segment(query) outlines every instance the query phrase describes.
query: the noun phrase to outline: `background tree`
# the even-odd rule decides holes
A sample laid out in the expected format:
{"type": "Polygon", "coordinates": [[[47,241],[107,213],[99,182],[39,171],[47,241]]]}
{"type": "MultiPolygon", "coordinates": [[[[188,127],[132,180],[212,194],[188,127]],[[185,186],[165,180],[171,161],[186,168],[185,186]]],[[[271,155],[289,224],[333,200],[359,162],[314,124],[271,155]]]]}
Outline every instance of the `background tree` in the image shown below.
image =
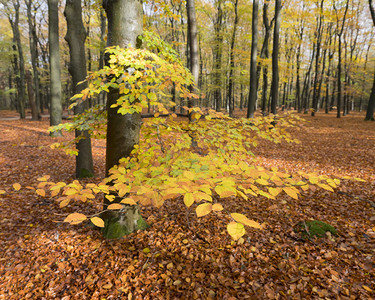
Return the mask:
{"type": "MultiPolygon", "coordinates": [[[[375,99],[375,71],[374,73],[374,77],[372,89],[370,97],[369,96],[368,106],[367,108],[365,120],[374,120],[375,99]]],[[[375,25],[375,10],[372,3],[372,0],[369,0],[369,6],[373,23],[374,27],[375,25]]]]}
{"type": "MultiPolygon", "coordinates": [[[[69,45],[70,52],[70,58],[69,71],[72,77],[73,94],[80,94],[80,92],[87,87],[87,82],[81,83],[87,76],[86,68],[85,47],[86,32],[82,20],[82,12],[81,1],[67,0],[64,12],[67,22],[67,32],[65,38],[69,45]]],[[[76,130],[75,133],[76,138],[82,137],[76,145],[79,154],[76,157],[76,177],[79,178],[93,176],[93,162],[90,136],[88,130],[76,130]]],[[[89,101],[83,101],[74,107],[74,113],[77,115],[81,114],[89,108],[89,101]]]]}

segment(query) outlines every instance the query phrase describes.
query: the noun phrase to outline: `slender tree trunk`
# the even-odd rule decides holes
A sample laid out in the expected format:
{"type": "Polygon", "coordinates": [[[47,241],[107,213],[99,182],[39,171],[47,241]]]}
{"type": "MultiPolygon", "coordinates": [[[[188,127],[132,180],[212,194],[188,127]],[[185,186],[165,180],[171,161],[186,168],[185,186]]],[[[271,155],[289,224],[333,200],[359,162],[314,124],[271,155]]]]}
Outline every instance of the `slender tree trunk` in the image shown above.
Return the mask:
{"type": "MultiPolygon", "coordinates": [[[[199,65],[198,42],[198,33],[197,26],[194,0],[187,0],[186,5],[188,20],[188,29],[190,56],[189,54],[190,64],[189,62],[191,72],[194,77],[195,85],[190,86],[190,91],[194,93],[197,89],[197,85],[199,80],[199,65]]],[[[195,106],[194,99],[190,98],[188,101],[188,107],[192,107],[195,106]]],[[[190,122],[191,121],[190,114],[189,114],[190,122]]]]}
{"type": "Polygon", "coordinates": [[[216,109],[216,111],[220,111],[222,107],[222,99],[221,88],[222,82],[221,78],[222,74],[221,75],[222,55],[222,45],[223,41],[222,30],[222,25],[223,17],[222,4],[223,0],[217,0],[216,4],[218,8],[217,9],[217,17],[214,26],[215,34],[214,57],[213,55],[214,63],[213,61],[214,67],[214,98],[216,109]]]}
{"type": "Polygon", "coordinates": [[[258,14],[259,0],[253,0],[253,6],[252,29],[252,44],[251,48],[250,71],[250,90],[249,94],[248,103],[247,118],[253,118],[255,110],[255,105],[257,98],[257,54],[258,32],[258,14]]]}
{"type": "Polygon", "coordinates": [[[281,0],[276,0],[275,7],[275,20],[274,31],[273,42],[272,65],[272,73],[271,96],[272,94],[271,103],[271,111],[273,114],[277,114],[277,109],[276,109],[279,98],[279,77],[278,64],[279,42],[279,32],[281,20],[281,0]]]}
{"type": "MultiPolygon", "coordinates": [[[[111,105],[116,103],[119,96],[119,89],[111,89],[107,98],[107,136],[106,159],[106,176],[109,176],[109,171],[113,166],[118,165],[120,159],[129,156],[135,145],[139,143],[139,139],[141,123],[141,117],[140,113],[127,114],[123,115],[118,113],[116,108],[111,108],[111,105]]],[[[137,38],[142,32],[143,23],[142,2],[139,0],[103,0],[103,6],[106,10],[108,21],[108,46],[114,46],[116,45],[125,48],[131,45],[136,48],[137,38]]],[[[121,211],[108,211],[102,214],[104,220],[106,225],[103,233],[108,238],[118,238],[142,228],[145,228],[147,225],[139,213],[139,207],[135,205],[133,206],[125,206],[121,211]]],[[[104,198],[104,210],[111,203],[108,199],[104,198]]],[[[114,202],[118,202],[122,199],[115,199],[114,202]]]]}
{"type": "MultiPolygon", "coordinates": [[[[64,13],[67,23],[67,31],[65,39],[68,43],[70,51],[70,58],[69,71],[72,77],[73,94],[78,94],[87,87],[87,82],[78,84],[85,79],[87,74],[86,69],[85,45],[86,34],[82,19],[82,12],[81,1],[73,0],[67,0],[64,13]]],[[[88,131],[75,130],[75,137],[84,137],[75,144],[79,154],[76,157],[76,178],[92,177],[94,172],[93,167],[93,162],[91,146],[91,140],[88,131]]],[[[90,107],[88,101],[86,100],[75,106],[74,111],[76,115],[81,114],[90,107]]]]}
{"type": "Polygon", "coordinates": [[[35,95],[34,93],[32,81],[32,75],[30,71],[31,70],[27,70],[25,76],[26,81],[27,85],[28,94],[29,102],[31,110],[32,116],[32,120],[38,120],[39,115],[37,109],[34,96],[35,95]]]}
{"type": "Polygon", "coordinates": [[[234,80],[233,80],[235,64],[234,59],[234,50],[238,21],[239,23],[238,12],[238,0],[235,0],[234,6],[235,16],[232,35],[230,51],[230,70],[229,77],[228,92],[229,110],[229,114],[232,118],[234,115],[234,99],[233,92],[234,80]]]}
{"type": "MultiPolygon", "coordinates": [[[[53,126],[60,124],[62,119],[61,87],[60,51],[59,48],[59,30],[58,7],[58,0],[48,0],[49,35],[50,68],[50,125],[53,126]]],[[[50,134],[57,137],[62,135],[60,131],[56,132],[50,134]]]]}
{"type": "Polygon", "coordinates": [[[27,15],[29,31],[29,39],[31,59],[32,66],[33,72],[33,80],[34,90],[36,109],[37,116],[38,116],[36,120],[40,119],[39,113],[40,103],[40,91],[39,82],[38,63],[37,42],[37,38],[35,24],[33,21],[32,10],[32,1],[30,0],[25,0],[25,3],[27,7],[27,15]]]}

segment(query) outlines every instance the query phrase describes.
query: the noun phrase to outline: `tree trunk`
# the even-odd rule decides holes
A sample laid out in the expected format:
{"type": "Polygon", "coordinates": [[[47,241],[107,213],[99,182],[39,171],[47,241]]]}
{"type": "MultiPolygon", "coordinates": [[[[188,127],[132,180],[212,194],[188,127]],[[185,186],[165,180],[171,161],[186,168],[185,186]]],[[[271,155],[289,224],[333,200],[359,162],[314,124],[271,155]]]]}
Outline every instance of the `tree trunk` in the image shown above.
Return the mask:
{"type": "MultiPolygon", "coordinates": [[[[375,100],[375,71],[374,73],[374,77],[372,89],[371,94],[368,103],[368,105],[365,120],[370,120],[374,121],[375,120],[374,118],[375,100]]],[[[374,26],[375,26],[375,11],[372,5],[372,0],[369,0],[369,5],[372,18],[374,26]]]]}
{"type": "Polygon", "coordinates": [[[19,73],[19,77],[17,81],[18,95],[18,110],[21,119],[25,119],[25,68],[23,52],[22,48],[21,37],[19,29],[19,11],[20,5],[19,0],[15,0],[17,1],[13,1],[14,13],[14,21],[9,14],[8,18],[12,28],[14,42],[16,43],[18,55],[18,62],[16,59],[14,63],[17,63],[17,68],[19,73]]]}
{"type": "Polygon", "coordinates": [[[247,118],[253,118],[255,110],[255,105],[257,98],[257,53],[258,31],[258,12],[259,0],[253,0],[253,4],[252,27],[252,44],[251,48],[250,69],[250,88],[248,102],[247,118]]]}
{"type": "Polygon", "coordinates": [[[31,59],[32,66],[33,72],[33,80],[35,100],[36,110],[37,116],[38,116],[36,120],[40,120],[39,112],[40,106],[40,92],[39,81],[38,64],[37,41],[37,37],[36,33],[35,22],[33,22],[32,9],[32,0],[24,0],[27,7],[27,15],[29,31],[29,39],[31,59]]]}
{"type": "MultiPolygon", "coordinates": [[[[117,108],[111,108],[111,105],[116,103],[119,96],[119,89],[111,89],[107,98],[107,136],[106,159],[106,176],[109,176],[109,170],[114,166],[118,164],[120,159],[129,156],[135,145],[139,143],[139,139],[141,123],[141,117],[140,113],[127,114],[123,115],[117,113],[117,108]]],[[[108,20],[108,46],[119,46],[125,48],[130,44],[135,48],[137,38],[142,32],[143,23],[142,2],[139,0],[105,0],[102,5],[106,11],[108,20]]],[[[140,215],[138,206],[125,206],[123,210],[117,211],[107,211],[102,214],[106,226],[103,232],[107,238],[119,238],[127,234],[148,226],[140,215]]],[[[104,198],[104,210],[111,203],[108,199],[104,198]]],[[[115,203],[121,201],[121,199],[114,199],[115,203]]]]}
{"type": "MultiPolygon", "coordinates": [[[[59,30],[58,7],[58,0],[48,0],[48,8],[49,28],[48,32],[49,38],[50,66],[50,125],[53,126],[60,124],[62,119],[61,87],[61,73],[60,64],[59,41],[59,30]]],[[[50,134],[53,136],[60,136],[62,135],[60,131],[58,132],[54,132],[50,134]]]]}
{"type": "Polygon", "coordinates": [[[30,71],[31,70],[27,70],[25,76],[26,81],[27,85],[28,94],[29,102],[31,110],[32,116],[32,120],[34,120],[34,121],[39,119],[39,115],[37,109],[34,97],[35,94],[34,93],[32,81],[32,75],[30,71]]]}
{"type": "Polygon", "coordinates": [[[273,114],[277,113],[276,107],[278,102],[279,96],[279,77],[278,64],[279,42],[279,32],[281,20],[281,0],[276,0],[275,7],[275,20],[274,31],[273,42],[272,65],[272,73],[271,96],[271,111],[273,114]]]}
{"type": "MultiPolygon", "coordinates": [[[[67,0],[64,13],[67,23],[67,32],[65,38],[69,46],[70,58],[69,71],[72,77],[73,94],[78,94],[87,87],[87,82],[78,84],[85,79],[87,74],[86,70],[85,47],[86,32],[82,20],[82,12],[81,1],[73,0],[67,0]]],[[[75,137],[85,137],[76,143],[76,147],[78,151],[78,155],[76,157],[76,178],[92,177],[94,172],[93,167],[93,162],[91,146],[91,140],[88,131],[75,130],[75,137]]],[[[82,114],[87,109],[89,108],[89,102],[86,100],[75,106],[74,111],[75,115],[82,114]]]]}
{"type": "Polygon", "coordinates": [[[222,28],[223,13],[222,8],[222,4],[223,0],[216,0],[217,10],[217,16],[215,24],[214,23],[215,37],[214,53],[213,57],[214,61],[213,63],[214,67],[214,98],[216,109],[216,111],[220,111],[222,107],[222,103],[221,86],[222,82],[221,77],[222,51],[223,36],[221,32],[222,28]]]}
{"type": "Polygon", "coordinates": [[[234,6],[235,16],[232,35],[230,51],[230,71],[229,76],[228,93],[229,109],[229,113],[230,117],[234,117],[234,97],[233,92],[234,80],[233,80],[235,64],[234,59],[234,50],[237,28],[239,20],[238,15],[238,0],[235,0],[234,6]]]}
{"type": "MultiPolygon", "coordinates": [[[[199,67],[198,44],[198,33],[197,26],[194,0],[187,0],[186,5],[188,20],[188,26],[189,46],[190,54],[189,56],[190,62],[189,64],[191,73],[194,77],[195,85],[190,86],[190,91],[195,93],[199,79],[199,67]]],[[[192,107],[195,106],[195,102],[193,98],[189,98],[188,103],[188,107],[192,107]]],[[[189,114],[189,118],[191,122],[191,119],[189,114]]]]}

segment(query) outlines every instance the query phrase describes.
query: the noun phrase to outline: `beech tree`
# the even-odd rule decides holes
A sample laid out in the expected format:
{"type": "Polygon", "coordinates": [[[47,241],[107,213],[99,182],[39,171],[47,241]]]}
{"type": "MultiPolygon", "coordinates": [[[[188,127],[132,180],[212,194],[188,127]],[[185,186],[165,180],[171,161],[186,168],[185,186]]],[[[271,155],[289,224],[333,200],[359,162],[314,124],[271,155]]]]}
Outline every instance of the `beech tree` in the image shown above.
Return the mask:
{"type": "MultiPolygon", "coordinates": [[[[367,108],[365,120],[374,120],[375,99],[375,71],[374,74],[373,84],[370,97],[369,96],[368,106],[367,108]]],[[[373,6],[372,0],[369,0],[369,6],[373,23],[374,27],[375,25],[375,9],[373,6]]]]}
{"type": "MultiPolygon", "coordinates": [[[[87,75],[85,53],[85,45],[86,33],[82,19],[82,12],[81,1],[73,0],[67,0],[64,12],[67,22],[67,32],[65,38],[69,45],[70,53],[70,58],[69,71],[72,77],[73,90],[73,94],[80,94],[81,91],[87,87],[87,83],[81,81],[84,81],[87,75]]],[[[93,162],[90,136],[87,130],[81,130],[77,129],[75,132],[75,136],[78,140],[76,147],[78,154],[76,157],[76,177],[79,178],[93,176],[93,162]]],[[[77,115],[81,114],[89,108],[89,101],[83,101],[74,107],[74,113],[77,115]]]]}
{"type": "MultiPolygon", "coordinates": [[[[62,119],[61,87],[61,79],[60,58],[59,35],[59,28],[58,5],[58,0],[48,0],[48,18],[49,22],[48,31],[49,48],[50,76],[50,125],[52,126],[60,124],[62,119]]],[[[61,136],[61,132],[55,131],[50,134],[56,136],[61,136]]]]}

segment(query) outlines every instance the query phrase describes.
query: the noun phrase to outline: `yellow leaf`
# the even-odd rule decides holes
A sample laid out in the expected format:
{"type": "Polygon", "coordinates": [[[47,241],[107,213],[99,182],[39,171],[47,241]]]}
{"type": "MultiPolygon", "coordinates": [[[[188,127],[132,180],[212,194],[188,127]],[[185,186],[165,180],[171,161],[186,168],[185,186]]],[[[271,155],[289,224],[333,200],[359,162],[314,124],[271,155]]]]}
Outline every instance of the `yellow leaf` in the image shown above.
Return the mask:
{"type": "Polygon", "coordinates": [[[61,208],[62,208],[68,205],[69,204],[71,199],[69,198],[65,198],[65,199],[61,201],[59,205],[60,207],[61,208]]]}
{"type": "Polygon", "coordinates": [[[354,178],[354,180],[361,182],[366,182],[366,180],[359,178],[354,178]]]}
{"type": "Polygon", "coordinates": [[[275,197],[283,190],[281,188],[277,188],[269,187],[268,190],[269,194],[270,194],[275,197]]]}
{"type": "Polygon", "coordinates": [[[295,188],[291,187],[284,187],[283,189],[285,193],[294,199],[298,200],[298,193],[297,195],[298,191],[295,188]]]}
{"type": "Polygon", "coordinates": [[[74,195],[78,193],[79,192],[75,189],[70,188],[70,189],[65,190],[64,193],[66,195],[74,195]]]}
{"type": "Polygon", "coordinates": [[[105,195],[105,198],[109,200],[111,203],[115,198],[115,196],[113,195],[105,195]]]}
{"type": "Polygon", "coordinates": [[[324,184],[317,184],[319,187],[329,191],[334,192],[334,191],[331,186],[324,184]]]}
{"type": "Polygon", "coordinates": [[[219,203],[215,203],[214,205],[213,203],[212,210],[215,211],[221,211],[223,210],[223,206],[219,203]]]}
{"type": "Polygon", "coordinates": [[[158,112],[154,114],[155,119],[156,118],[160,116],[160,112],[159,114],[158,112]]]}
{"type": "Polygon", "coordinates": [[[249,198],[242,192],[237,190],[237,195],[242,197],[243,199],[248,200],[249,198]]]}
{"type": "Polygon", "coordinates": [[[21,186],[19,183],[15,183],[14,185],[13,183],[13,187],[16,191],[20,190],[21,186]]]}
{"type": "Polygon", "coordinates": [[[267,180],[263,179],[258,179],[254,181],[257,183],[263,185],[269,185],[269,182],[267,180]]]}
{"type": "Polygon", "coordinates": [[[243,236],[246,232],[243,224],[235,222],[232,222],[227,225],[227,230],[228,232],[234,240],[237,240],[243,236]]]}
{"type": "Polygon", "coordinates": [[[84,214],[78,213],[72,213],[65,218],[64,222],[66,222],[72,224],[78,224],[86,220],[87,218],[84,214]]]}
{"type": "Polygon", "coordinates": [[[137,204],[136,201],[135,201],[131,198],[126,198],[122,200],[121,203],[122,203],[130,205],[135,205],[137,204]]]}
{"type": "Polygon", "coordinates": [[[195,201],[198,202],[202,200],[208,200],[206,201],[212,202],[213,201],[211,196],[205,193],[201,192],[198,191],[193,193],[195,201]]]}
{"type": "Polygon", "coordinates": [[[248,219],[245,215],[237,213],[231,213],[231,216],[235,221],[243,224],[254,228],[261,229],[262,227],[258,222],[248,219]]]}
{"type": "Polygon", "coordinates": [[[0,194],[5,194],[7,192],[4,190],[0,190],[0,194]]]}
{"type": "Polygon", "coordinates": [[[204,203],[199,205],[198,205],[196,209],[196,213],[198,217],[200,217],[204,216],[208,214],[212,211],[212,204],[210,203],[204,203]]]}
{"type": "Polygon", "coordinates": [[[37,194],[43,197],[45,197],[45,191],[42,189],[37,189],[36,192],[37,194]]]}
{"type": "Polygon", "coordinates": [[[194,202],[194,198],[192,193],[186,193],[184,196],[184,202],[187,207],[190,207],[194,202]]]}
{"type": "Polygon", "coordinates": [[[363,285],[362,287],[367,291],[369,292],[373,292],[373,290],[367,286],[363,285]]]}
{"type": "Polygon", "coordinates": [[[216,186],[215,189],[216,193],[221,197],[219,198],[224,198],[232,196],[236,196],[237,192],[235,188],[231,186],[223,186],[219,185],[221,186],[216,186]]]}
{"type": "Polygon", "coordinates": [[[103,227],[105,226],[104,223],[103,219],[102,219],[98,217],[94,217],[90,219],[93,224],[98,227],[103,227]]]}
{"type": "Polygon", "coordinates": [[[122,184],[118,186],[118,193],[119,197],[121,197],[126,196],[124,195],[130,191],[130,187],[129,186],[125,184],[122,184]]]}
{"type": "Polygon", "coordinates": [[[37,179],[39,181],[46,181],[51,177],[48,175],[46,175],[37,179]]]}
{"type": "Polygon", "coordinates": [[[195,174],[190,171],[184,171],[183,174],[183,176],[187,178],[192,181],[193,179],[194,181],[195,174]]]}
{"type": "Polygon", "coordinates": [[[106,208],[110,210],[116,210],[124,208],[122,207],[124,206],[118,203],[114,203],[112,204],[111,204],[106,208]]]}
{"type": "Polygon", "coordinates": [[[311,184],[317,184],[319,182],[319,178],[315,177],[311,177],[309,178],[308,178],[311,184]]]}

